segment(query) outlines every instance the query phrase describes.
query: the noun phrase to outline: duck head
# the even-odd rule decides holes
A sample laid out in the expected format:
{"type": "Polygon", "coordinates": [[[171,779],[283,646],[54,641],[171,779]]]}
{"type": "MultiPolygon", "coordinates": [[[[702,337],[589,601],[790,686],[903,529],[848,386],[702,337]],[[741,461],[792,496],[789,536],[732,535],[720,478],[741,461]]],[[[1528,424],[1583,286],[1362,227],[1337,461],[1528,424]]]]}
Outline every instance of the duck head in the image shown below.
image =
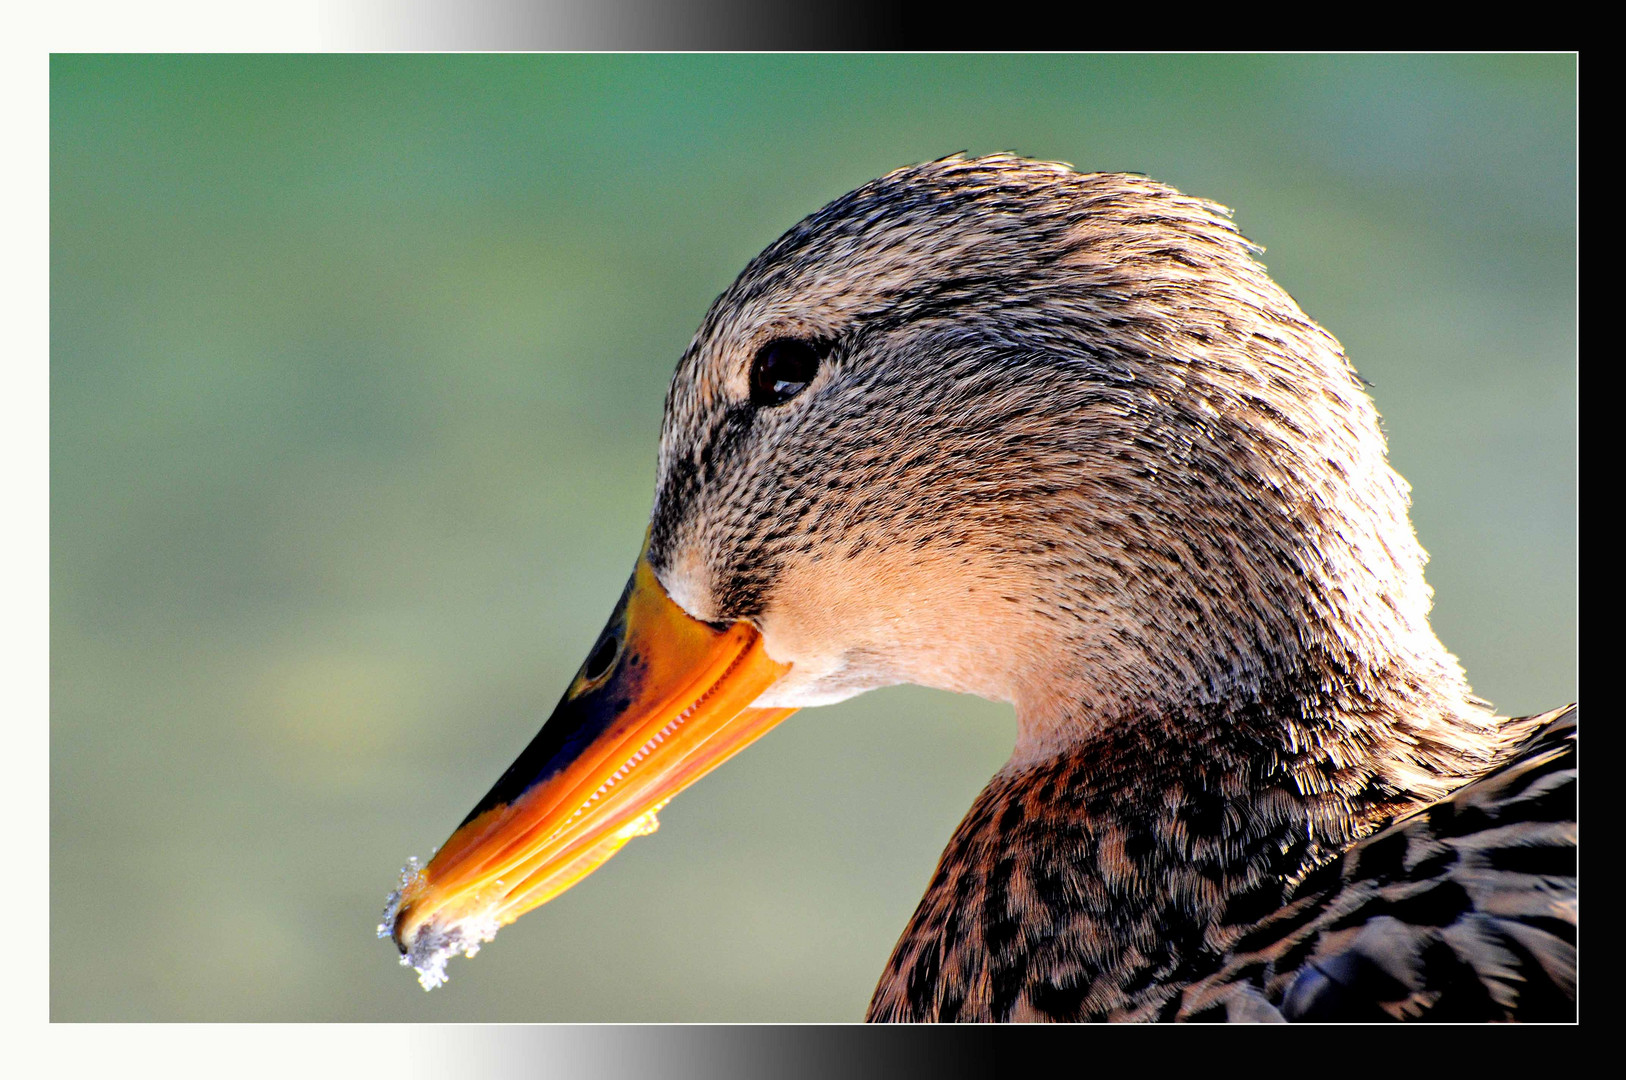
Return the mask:
{"type": "MultiPolygon", "coordinates": [[[[909,682],[1013,702],[1020,725],[1013,763],[1040,759],[1094,733],[1195,704],[1294,697],[1305,723],[1388,707],[1376,697],[1400,691],[1428,701],[1422,716],[1471,714],[1460,668],[1429,630],[1423,553],[1408,522],[1408,487],[1388,465],[1374,407],[1339,346],[1270,279],[1223,209],[1137,175],[1077,173],[1063,165],[1001,157],[945,160],[896,171],[829,204],[761,253],[711,307],[679,364],[667,397],[650,529],[627,592],[552,719],[425,869],[410,866],[381,926],[433,986],[452,952],[474,950],[502,925],[571,885],[652,824],[664,801],[796,709],[840,700],[873,687],[909,682]]],[[[1468,744],[1443,722],[1390,765],[1386,783],[1426,791],[1438,762],[1468,744]]]]}

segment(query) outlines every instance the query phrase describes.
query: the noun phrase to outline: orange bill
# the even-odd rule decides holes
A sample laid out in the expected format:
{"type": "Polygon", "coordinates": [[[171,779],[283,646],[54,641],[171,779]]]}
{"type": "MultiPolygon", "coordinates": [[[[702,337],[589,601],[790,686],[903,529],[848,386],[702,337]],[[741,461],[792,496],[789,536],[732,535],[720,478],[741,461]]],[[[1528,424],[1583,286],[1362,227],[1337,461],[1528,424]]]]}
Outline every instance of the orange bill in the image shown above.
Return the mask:
{"type": "Polygon", "coordinates": [[[445,980],[445,962],[458,952],[471,955],[500,928],[576,884],[632,839],[656,830],[656,812],[678,792],[742,749],[795,710],[751,708],[752,702],[790,668],[767,657],[756,629],[743,621],[721,628],[692,619],[669,598],[642,555],[620,603],[586,663],[541,731],[424,868],[410,863],[385,912],[379,935],[391,936],[427,990],[445,980]]]}

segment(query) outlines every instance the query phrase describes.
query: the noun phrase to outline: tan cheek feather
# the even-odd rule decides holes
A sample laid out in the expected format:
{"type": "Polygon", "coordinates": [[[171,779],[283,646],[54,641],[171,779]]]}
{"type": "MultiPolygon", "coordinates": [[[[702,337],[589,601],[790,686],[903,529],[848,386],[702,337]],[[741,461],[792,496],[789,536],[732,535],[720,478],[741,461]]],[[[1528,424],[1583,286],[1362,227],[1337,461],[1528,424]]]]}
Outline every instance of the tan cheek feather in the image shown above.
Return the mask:
{"type": "Polygon", "coordinates": [[[911,683],[1017,703],[1037,673],[1032,666],[1052,646],[1044,634],[1049,625],[1032,617],[1036,589],[1013,567],[997,565],[966,547],[947,552],[917,551],[902,543],[884,548],[871,547],[851,556],[827,554],[816,562],[805,556],[783,565],[761,623],[766,649],[774,659],[793,664],[807,676],[839,671],[851,663],[883,675],[874,685],[911,683]],[[953,564],[954,573],[943,573],[944,564],[953,564]]]}

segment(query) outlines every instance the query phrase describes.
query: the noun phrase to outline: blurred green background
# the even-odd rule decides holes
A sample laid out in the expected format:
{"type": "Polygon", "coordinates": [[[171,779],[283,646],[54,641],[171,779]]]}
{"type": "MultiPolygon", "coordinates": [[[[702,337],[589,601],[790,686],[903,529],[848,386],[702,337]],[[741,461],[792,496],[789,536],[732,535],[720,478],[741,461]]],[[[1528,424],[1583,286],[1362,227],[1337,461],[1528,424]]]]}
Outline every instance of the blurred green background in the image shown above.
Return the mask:
{"type": "Polygon", "coordinates": [[[1344,343],[1376,397],[1431,560],[1437,629],[1483,695],[1518,715],[1576,697],[1576,61],[1571,57],[451,56],[54,58],[51,67],[51,1017],[59,1020],[856,1020],[952,829],[1015,737],[1008,707],[916,689],[894,689],[798,716],[665,810],[662,825],[575,890],[509,928],[476,961],[454,960],[448,987],[426,996],[372,930],[401,862],[438,844],[533,734],[590,646],[632,565],[649,506],[661,404],[670,371],[707,305],[752,255],[813,209],[889,168],[959,150],[1001,150],[1150,175],[1229,205],[1279,281],[1344,343]]]}

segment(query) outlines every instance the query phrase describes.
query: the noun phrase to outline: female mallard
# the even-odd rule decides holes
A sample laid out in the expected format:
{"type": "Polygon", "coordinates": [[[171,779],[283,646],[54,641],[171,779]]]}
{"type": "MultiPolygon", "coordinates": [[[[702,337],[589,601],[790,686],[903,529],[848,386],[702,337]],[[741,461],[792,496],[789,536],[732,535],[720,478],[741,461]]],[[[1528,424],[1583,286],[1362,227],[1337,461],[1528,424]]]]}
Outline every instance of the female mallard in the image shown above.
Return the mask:
{"type": "Polygon", "coordinates": [[[1494,717],[1429,627],[1425,559],[1408,520],[1408,486],[1389,466],[1375,409],[1339,346],[1268,277],[1222,208],[1147,179],[998,156],[902,168],[829,204],[761,253],[711,308],[679,365],[666,401],[654,508],[642,555],[615,614],[552,718],[426,867],[410,866],[381,926],[432,987],[454,952],[472,953],[500,927],[567,888],[653,824],[665,801],[795,709],[906,681],[1010,701],[1018,714],[1017,746],[955,833],[874,994],[870,1019],[1571,1018],[1575,985],[1574,709],[1514,722],[1494,717]]]}

